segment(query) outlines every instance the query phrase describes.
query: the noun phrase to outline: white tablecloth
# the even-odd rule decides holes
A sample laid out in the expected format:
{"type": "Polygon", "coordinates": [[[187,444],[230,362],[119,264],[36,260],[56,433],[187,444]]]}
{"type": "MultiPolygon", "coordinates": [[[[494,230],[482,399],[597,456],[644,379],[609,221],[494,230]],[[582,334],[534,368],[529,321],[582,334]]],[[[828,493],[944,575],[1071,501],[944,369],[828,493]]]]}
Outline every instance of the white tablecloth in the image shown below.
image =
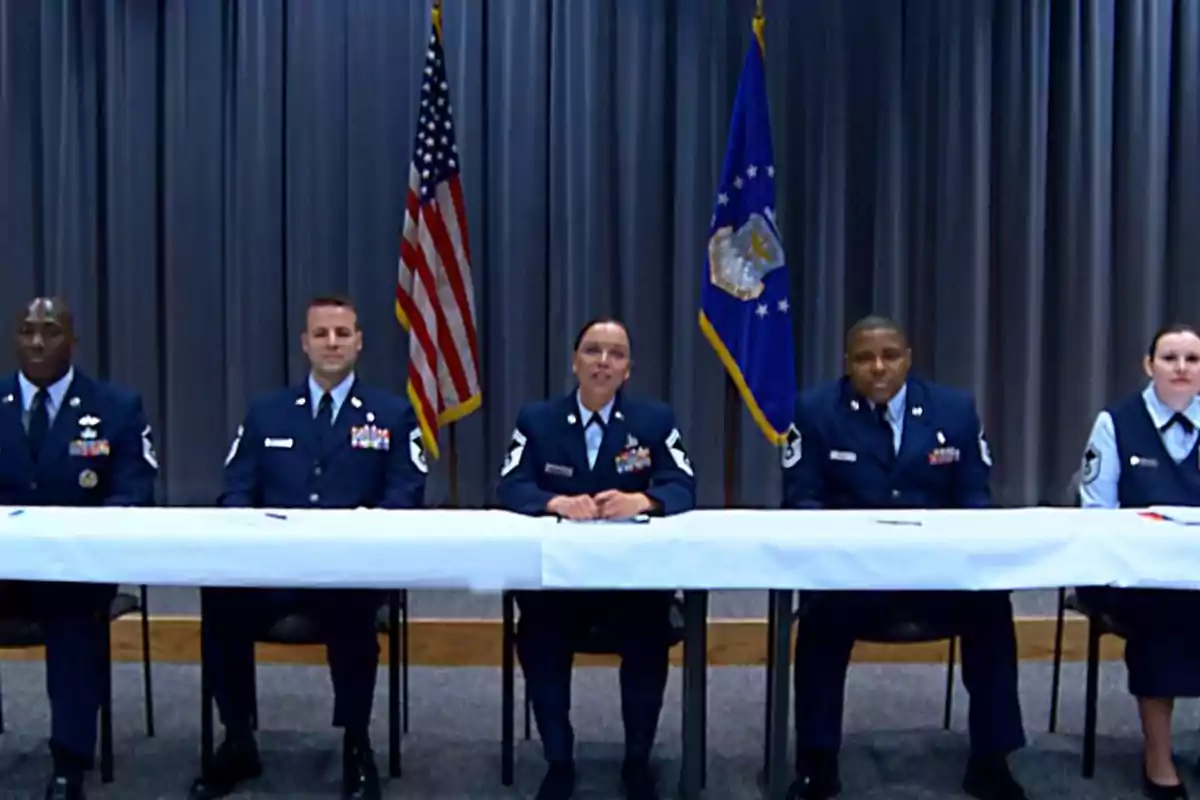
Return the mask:
{"type": "Polygon", "coordinates": [[[494,591],[508,588],[885,589],[1028,589],[1091,584],[1200,588],[1200,527],[1146,519],[1135,511],[1042,508],[969,511],[699,511],[643,524],[578,524],[492,511],[458,510],[384,511],[327,511],[293,510],[0,508],[0,578],[194,586],[267,586],[452,588],[494,591]]]}

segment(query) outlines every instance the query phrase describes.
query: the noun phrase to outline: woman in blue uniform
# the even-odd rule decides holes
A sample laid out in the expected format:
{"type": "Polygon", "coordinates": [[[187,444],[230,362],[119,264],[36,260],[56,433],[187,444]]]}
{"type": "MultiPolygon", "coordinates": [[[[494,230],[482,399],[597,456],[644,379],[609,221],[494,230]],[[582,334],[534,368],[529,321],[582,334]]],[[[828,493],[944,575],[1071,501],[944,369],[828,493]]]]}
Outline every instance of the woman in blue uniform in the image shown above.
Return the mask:
{"type": "MultiPolygon", "coordinates": [[[[695,508],[695,478],[670,406],[627,394],[623,388],[631,367],[629,336],[621,322],[605,318],[586,323],[575,340],[572,364],[578,387],[563,396],[527,404],[520,410],[502,470],[497,496],[502,507],[526,515],[555,515],[568,521],[620,520],[645,515],[675,515],[695,508]]],[[[621,658],[620,680],[625,737],[625,758],[621,772],[627,800],[658,800],[657,788],[649,763],[668,677],[671,591],[532,591],[515,595],[521,614],[517,649],[549,768],[536,796],[537,800],[570,800],[575,790],[574,735],[569,717],[574,632],[593,623],[607,629],[616,638],[621,658]]]]}
{"type": "MultiPolygon", "coordinates": [[[[1151,342],[1143,367],[1151,382],[1143,391],[1125,398],[1097,415],[1083,458],[1081,473],[1081,505],[1086,508],[1146,507],[1153,505],[1200,505],[1200,399],[1200,334],[1191,326],[1176,325],[1159,331],[1151,342]]],[[[1081,589],[1081,598],[1091,607],[1120,619],[1130,632],[1125,649],[1129,691],[1136,697],[1144,736],[1143,782],[1145,795],[1153,800],[1188,797],[1174,765],[1171,748],[1171,721],[1175,697],[1200,697],[1200,593],[1190,591],[1094,587],[1081,589]]]]}

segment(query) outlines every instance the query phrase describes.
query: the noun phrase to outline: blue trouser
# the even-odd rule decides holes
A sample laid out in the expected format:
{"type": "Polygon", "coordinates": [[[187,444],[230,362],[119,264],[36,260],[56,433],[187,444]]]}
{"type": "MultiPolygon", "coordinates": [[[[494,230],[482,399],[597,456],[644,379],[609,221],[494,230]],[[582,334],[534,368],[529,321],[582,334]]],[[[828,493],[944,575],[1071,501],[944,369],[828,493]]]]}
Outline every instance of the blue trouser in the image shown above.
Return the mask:
{"type": "Polygon", "coordinates": [[[204,590],[203,649],[214,695],[225,728],[242,732],[249,731],[255,696],[254,642],[273,624],[289,614],[302,614],[317,619],[325,640],[335,699],[332,725],[365,733],[370,721],[379,655],[375,615],[385,600],[384,593],[372,590],[304,590],[224,588],[204,590]]]}
{"type": "Polygon", "coordinates": [[[51,731],[50,744],[56,760],[81,769],[90,768],[94,761],[97,736],[97,715],[109,676],[105,674],[106,660],[104,650],[106,628],[110,625],[109,612],[118,587],[108,584],[29,582],[4,582],[3,612],[35,620],[44,633],[46,681],[51,711],[51,731]]]}
{"type": "Polygon", "coordinates": [[[517,648],[546,760],[554,764],[573,761],[574,737],[570,721],[572,664],[579,632],[590,627],[601,630],[622,659],[619,673],[626,759],[648,760],[654,743],[668,675],[669,659],[670,609],[673,593],[652,591],[538,591],[517,593],[520,615],[517,648]]]}
{"type": "Polygon", "coordinates": [[[1019,702],[1017,652],[1010,597],[1007,592],[825,592],[804,594],[809,609],[798,630],[795,653],[795,716],[800,749],[837,751],[841,744],[845,678],[857,631],[869,630],[873,621],[893,615],[899,607],[916,619],[946,619],[958,630],[961,643],[963,681],[970,695],[969,724],[972,752],[982,756],[1006,754],[1025,745],[1025,740],[1019,702]]]}
{"type": "Polygon", "coordinates": [[[1082,587],[1078,591],[1081,600],[1093,610],[1113,617],[1128,633],[1125,649],[1129,693],[1137,697],[1171,698],[1200,696],[1200,592],[1184,590],[1146,589],[1104,587],[1082,587]]]}

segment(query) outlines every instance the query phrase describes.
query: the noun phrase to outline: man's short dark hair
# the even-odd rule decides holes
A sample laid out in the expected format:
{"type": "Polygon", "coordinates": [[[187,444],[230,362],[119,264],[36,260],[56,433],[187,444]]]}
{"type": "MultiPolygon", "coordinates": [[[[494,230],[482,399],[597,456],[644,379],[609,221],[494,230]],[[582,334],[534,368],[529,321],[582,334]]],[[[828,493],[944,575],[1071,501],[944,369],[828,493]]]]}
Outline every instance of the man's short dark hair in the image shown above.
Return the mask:
{"type": "Polygon", "coordinates": [[[847,332],[845,340],[845,345],[848,350],[851,341],[860,333],[870,331],[882,330],[895,332],[907,347],[908,342],[907,334],[902,326],[892,318],[882,315],[871,314],[856,321],[847,332]]]}
{"type": "Polygon", "coordinates": [[[573,351],[578,351],[586,334],[595,326],[603,324],[614,324],[620,326],[626,333],[627,338],[629,338],[629,332],[624,323],[614,317],[608,316],[600,316],[592,319],[585,323],[579,330],[574,342],[573,351]]]}
{"type": "Polygon", "coordinates": [[[310,300],[306,308],[306,315],[308,310],[315,308],[335,307],[336,308],[347,308],[352,311],[357,315],[357,309],[355,303],[350,297],[340,294],[328,294],[315,296],[310,300]]]}

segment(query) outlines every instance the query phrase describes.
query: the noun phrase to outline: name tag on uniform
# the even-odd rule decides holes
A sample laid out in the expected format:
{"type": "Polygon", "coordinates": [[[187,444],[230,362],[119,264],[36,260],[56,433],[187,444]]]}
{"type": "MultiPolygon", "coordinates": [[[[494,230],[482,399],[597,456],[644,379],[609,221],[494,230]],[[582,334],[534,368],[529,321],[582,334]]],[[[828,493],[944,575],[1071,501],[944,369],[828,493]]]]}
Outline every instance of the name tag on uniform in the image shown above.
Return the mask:
{"type": "Polygon", "coordinates": [[[271,448],[289,449],[293,447],[295,441],[291,438],[266,438],[264,441],[264,447],[271,448]]]}
{"type": "Polygon", "coordinates": [[[847,451],[831,450],[829,454],[829,459],[832,461],[838,461],[850,463],[853,463],[857,461],[857,456],[855,452],[847,451]]]}
{"type": "Polygon", "coordinates": [[[616,471],[620,474],[627,474],[641,471],[650,467],[651,463],[650,451],[647,447],[627,448],[618,454],[615,458],[616,471]]]}
{"type": "Polygon", "coordinates": [[[1129,462],[1131,466],[1147,468],[1157,468],[1158,463],[1156,459],[1134,455],[1129,458],[1129,462]]]}
{"type": "Polygon", "coordinates": [[[961,456],[960,449],[953,447],[939,447],[931,451],[928,455],[928,463],[935,466],[940,465],[944,465],[958,462],[961,456]]]}
{"type": "Polygon", "coordinates": [[[357,449],[390,450],[390,431],[386,428],[379,427],[372,424],[351,427],[351,447],[357,449]]]}
{"type": "Polygon", "coordinates": [[[111,448],[108,440],[104,439],[78,439],[69,443],[69,455],[79,457],[104,457],[110,455],[111,448]]]}
{"type": "Polygon", "coordinates": [[[569,466],[547,463],[544,468],[544,473],[551,475],[556,475],[566,477],[571,477],[573,474],[573,468],[569,466]]]}

